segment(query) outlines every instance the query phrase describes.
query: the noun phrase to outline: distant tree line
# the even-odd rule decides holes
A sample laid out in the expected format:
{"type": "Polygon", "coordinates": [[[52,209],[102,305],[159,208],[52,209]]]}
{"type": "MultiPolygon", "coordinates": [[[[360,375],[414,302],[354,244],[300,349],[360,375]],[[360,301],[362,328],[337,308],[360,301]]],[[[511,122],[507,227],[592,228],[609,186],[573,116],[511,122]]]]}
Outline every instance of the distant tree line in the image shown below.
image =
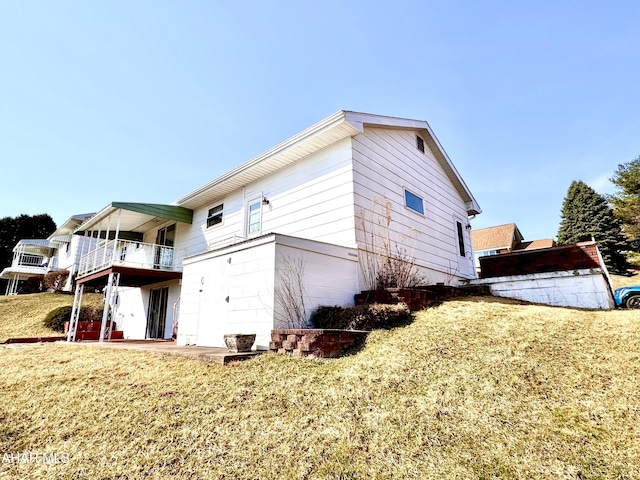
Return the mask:
{"type": "MultiPolygon", "coordinates": [[[[23,214],[16,217],[5,217],[0,219],[0,270],[1,270],[11,265],[13,258],[13,249],[19,240],[24,239],[42,239],[46,238],[56,230],[56,225],[50,215],[46,214],[30,215],[23,214]]],[[[0,294],[2,294],[6,288],[6,281],[0,281],[0,294]]]]}
{"type": "Polygon", "coordinates": [[[602,195],[581,181],[572,181],[562,205],[560,227],[558,233],[558,244],[562,245],[594,239],[597,243],[605,263],[611,272],[621,274],[627,273],[629,266],[629,258],[640,251],[640,156],[633,161],[619,165],[611,180],[617,188],[616,194],[607,197],[602,195]]]}

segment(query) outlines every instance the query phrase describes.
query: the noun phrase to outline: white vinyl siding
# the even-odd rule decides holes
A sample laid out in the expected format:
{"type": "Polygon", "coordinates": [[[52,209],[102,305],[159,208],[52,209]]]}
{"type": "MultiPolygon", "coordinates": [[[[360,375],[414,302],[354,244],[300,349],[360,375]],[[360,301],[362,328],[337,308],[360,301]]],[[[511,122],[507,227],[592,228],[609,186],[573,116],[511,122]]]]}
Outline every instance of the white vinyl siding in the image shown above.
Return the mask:
{"type": "Polygon", "coordinates": [[[214,245],[227,239],[247,237],[248,202],[252,199],[266,197],[270,204],[261,206],[261,233],[278,233],[351,247],[355,247],[354,202],[353,181],[351,157],[351,139],[347,138],[336,143],[256,182],[250,184],[228,196],[218,199],[217,203],[224,204],[224,222],[214,228],[206,228],[206,222],[212,203],[194,210],[193,223],[177,231],[176,257],[195,255],[205,251],[208,245],[214,245]]]}
{"type": "Polygon", "coordinates": [[[357,256],[354,249],[280,235],[266,235],[238,245],[196,256],[187,260],[184,270],[177,345],[194,344],[205,346],[224,346],[224,333],[253,333],[257,335],[255,345],[257,349],[268,349],[271,329],[285,326],[282,308],[275,299],[275,290],[282,287],[282,278],[277,273],[286,261],[301,262],[303,287],[306,293],[307,315],[321,305],[353,305],[353,293],[358,291],[358,271],[357,256]]]}
{"type": "Polygon", "coordinates": [[[364,133],[353,138],[354,180],[356,211],[360,211],[369,216],[375,215],[372,207],[374,198],[379,201],[386,199],[392,204],[392,221],[389,228],[392,242],[402,243],[412,231],[415,235],[415,250],[416,264],[428,270],[426,274],[430,284],[439,281],[449,281],[451,277],[461,276],[458,269],[457,233],[451,220],[453,216],[467,218],[465,204],[442,167],[428,148],[423,155],[416,147],[416,131],[366,127],[364,133]],[[405,207],[404,190],[423,193],[424,216],[417,215],[405,207]]]}

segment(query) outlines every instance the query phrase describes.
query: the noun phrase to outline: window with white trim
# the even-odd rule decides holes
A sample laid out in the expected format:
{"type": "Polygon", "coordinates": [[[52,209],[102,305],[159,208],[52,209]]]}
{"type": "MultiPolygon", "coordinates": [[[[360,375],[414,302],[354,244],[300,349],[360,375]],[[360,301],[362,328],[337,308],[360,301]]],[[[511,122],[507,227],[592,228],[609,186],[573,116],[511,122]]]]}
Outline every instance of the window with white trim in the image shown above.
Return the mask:
{"type": "Polygon", "coordinates": [[[423,138],[418,135],[416,135],[416,146],[419,151],[423,153],[425,153],[425,146],[423,138]]]}
{"type": "Polygon", "coordinates": [[[424,206],[423,199],[417,195],[405,189],[404,191],[405,199],[405,206],[419,214],[424,215],[424,206]]]}
{"type": "Polygon", "coordinates": [[[247,236],[250,236],[260,234],[261,230],[261,200],[259,199],[255,201],[248,204],[247,209],[247,236]]]}
{"type": "Polygon", "coordinates": [[[217,225],[222,223],[223,217],[223,204],[218,204],[220,205],[215,206],[208,211],[207,224],[207,228],[217,225]]]}

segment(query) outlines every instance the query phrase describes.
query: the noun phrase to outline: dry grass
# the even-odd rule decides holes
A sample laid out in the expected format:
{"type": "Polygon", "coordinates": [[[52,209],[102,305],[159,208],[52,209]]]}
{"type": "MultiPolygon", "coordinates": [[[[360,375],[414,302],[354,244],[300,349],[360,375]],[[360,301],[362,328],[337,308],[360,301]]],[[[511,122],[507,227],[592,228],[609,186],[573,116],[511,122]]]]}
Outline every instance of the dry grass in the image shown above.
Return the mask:
{"type": "MultiPolygon", "coordinates": [[[[62,334],[43,326],[43,322],[47,314],[54,309],[63,306],[72,306],[74,297],[70,295],[50,293],[10,296],[0,296],[0,343],[10,338],[49,336],[58,336],[62,334]]],[[[103,302],[102,294],[88,294],[83,296],[83,305],[102,306],[103,302]]]]}
{"type": "Polygon", "coordinates": [[[615,289],[625,286],[640,285],[640,270],[635,270],[633,274],[629,276],[615,275],[611,275],[614,290],[615,289]]]}
{"type": "Polygon", "coordinates": [[[68,453],[70,462],[56,465],[0,463],[0,478],[275,478],[279,479],[400,478],[640,478],[640,325],[634,311],[596,312],[516,304],[505,300],[473,299],[456,301],[419,313],[411,326],[373,333],[362,352],[332,362],[268,355],[228,368],[185,359],[64,344],[0,347],[0,448],[2,452],[68,453]]]}

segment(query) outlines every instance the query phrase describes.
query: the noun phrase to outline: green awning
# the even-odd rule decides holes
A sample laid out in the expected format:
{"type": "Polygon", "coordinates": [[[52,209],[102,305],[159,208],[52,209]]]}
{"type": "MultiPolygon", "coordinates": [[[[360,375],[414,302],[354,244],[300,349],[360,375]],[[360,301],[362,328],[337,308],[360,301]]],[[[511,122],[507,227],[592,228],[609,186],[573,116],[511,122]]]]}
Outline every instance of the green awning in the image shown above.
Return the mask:
{"type": "Polygon", "coordinates": [[[179,222],[191,224],[193,219],[193,210],[179,206],[158,204],[134,203],[118,202],[114,202],[110,205],[115,208],[144,214],[168,220],[174,220],[179,222]]]}
{"type": "Polygon", "coordinates": [[[193,220],[193,210],[187,208],[173,205],[121,202],[113,202],[76,228],[75,233],[100,230],[105,231],[108,227],[112,232],[119,222],[121,232],[136,232],[143,233],[154,227],[159,221],[173,221],[190,224],[193,220]]]}

